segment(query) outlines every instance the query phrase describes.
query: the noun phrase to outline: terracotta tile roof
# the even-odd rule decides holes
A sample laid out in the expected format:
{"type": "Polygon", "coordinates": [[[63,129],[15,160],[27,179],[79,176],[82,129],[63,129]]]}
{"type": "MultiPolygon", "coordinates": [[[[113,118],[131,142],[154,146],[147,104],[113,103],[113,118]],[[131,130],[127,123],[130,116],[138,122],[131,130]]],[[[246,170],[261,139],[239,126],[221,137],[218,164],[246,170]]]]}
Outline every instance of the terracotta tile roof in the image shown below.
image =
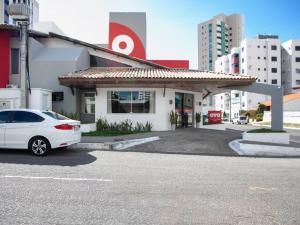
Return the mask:
{"type": "MultiPolygon", "coordinates": [[[[300,93],[294,93],[296,94],[291,94],[283,96],[283,102],[285,103],[295,100],[300,99],[300,93]]],[[[271,104],[272,106],[271,101],[265,101],[267,102],[263,102],[261,103],[267,106],[271,106],[271,104]]]]}
{"type": "Polygon", "coordinates": [[[146,68],[92,68],[85,70],[67,74],[60,77],[61,80],[68,79],[111,79],[113,78],[120,79],[124,78],[129,79],[194,79],[199,80],[203,79],[216,80],[240,80],[251,81],[255,82],[256,78],[251,76],[230,74],[212,72],[204,71],[193,70],[183,69],[168,69],[146,68]]]}

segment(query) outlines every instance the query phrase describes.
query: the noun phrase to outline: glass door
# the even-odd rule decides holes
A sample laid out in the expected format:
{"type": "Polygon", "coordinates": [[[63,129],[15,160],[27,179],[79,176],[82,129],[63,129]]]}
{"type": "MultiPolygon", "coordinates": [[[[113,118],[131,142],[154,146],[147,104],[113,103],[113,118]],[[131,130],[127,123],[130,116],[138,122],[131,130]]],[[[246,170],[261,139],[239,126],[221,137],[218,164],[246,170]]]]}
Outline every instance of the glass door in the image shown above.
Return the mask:
{"type": "Polygon", "coordinates": [[[175,93],[175,111],[178,115],[177,127],[184,127],[193,126],[194,120],[194,107],[193,109],[194,101],[194,96],[191,94],[179,93],[175,93]]]}

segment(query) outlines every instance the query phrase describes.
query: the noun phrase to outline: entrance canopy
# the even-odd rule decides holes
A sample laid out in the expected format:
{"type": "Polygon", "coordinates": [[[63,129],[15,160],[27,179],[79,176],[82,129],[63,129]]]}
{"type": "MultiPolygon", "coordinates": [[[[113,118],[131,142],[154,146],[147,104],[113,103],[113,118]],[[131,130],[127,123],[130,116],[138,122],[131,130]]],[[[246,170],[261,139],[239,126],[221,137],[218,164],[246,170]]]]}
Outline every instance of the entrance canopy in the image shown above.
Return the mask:
{"type": "Polygon", "coordinates": [[[91,68],[86,70],[67,74],[59,77],[59,80],[62,85],[70,87],[84,88],[107,87],[138,87],[169,88],[200,92],[205,89],[211,89],[220,88],[228,86],[246,86],[250,85],[256,81],[256,78],[252,76],[228,74],[212,72],[181,69],[168,69],[146,68],[91,68]]]}

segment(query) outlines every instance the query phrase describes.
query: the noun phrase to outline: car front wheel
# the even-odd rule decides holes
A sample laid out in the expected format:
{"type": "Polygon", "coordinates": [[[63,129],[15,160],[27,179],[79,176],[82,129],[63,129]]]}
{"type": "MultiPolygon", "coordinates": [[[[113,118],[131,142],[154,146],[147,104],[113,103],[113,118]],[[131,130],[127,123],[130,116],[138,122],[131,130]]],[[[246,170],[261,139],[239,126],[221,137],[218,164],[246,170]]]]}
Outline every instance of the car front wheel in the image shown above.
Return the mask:
{"type": "Polygon", "coordinates": [[[32,139],[31,140],[29,143],[29,149],[34,155],[39,156],[44,156],[48,153],[51,148],[50,144],[48,140],[42,137],[36,137],[32,139]]]}

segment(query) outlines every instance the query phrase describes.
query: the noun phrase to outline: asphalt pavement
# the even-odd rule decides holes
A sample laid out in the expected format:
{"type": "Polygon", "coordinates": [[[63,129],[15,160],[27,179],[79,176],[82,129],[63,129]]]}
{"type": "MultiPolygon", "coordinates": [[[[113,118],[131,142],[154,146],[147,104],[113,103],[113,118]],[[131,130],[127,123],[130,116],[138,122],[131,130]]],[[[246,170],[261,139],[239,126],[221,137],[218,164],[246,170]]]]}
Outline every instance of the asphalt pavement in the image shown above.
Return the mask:
{"type": "Polygon", "coordinates": [[[203,225],[210,224],[214,225],[218,224],[265,225],[270,224],[295,225],[300,223],[300,159],[245,158],[235,157],[220,157],[123,152],[111,152],[76,150],[52,151],[48,157],[36,157],[25,151],[9,150],[0,150],[0,224],[10,225],[19,224],[118,224],[161,224],[172,225],[199,224],[203,225]]]}

